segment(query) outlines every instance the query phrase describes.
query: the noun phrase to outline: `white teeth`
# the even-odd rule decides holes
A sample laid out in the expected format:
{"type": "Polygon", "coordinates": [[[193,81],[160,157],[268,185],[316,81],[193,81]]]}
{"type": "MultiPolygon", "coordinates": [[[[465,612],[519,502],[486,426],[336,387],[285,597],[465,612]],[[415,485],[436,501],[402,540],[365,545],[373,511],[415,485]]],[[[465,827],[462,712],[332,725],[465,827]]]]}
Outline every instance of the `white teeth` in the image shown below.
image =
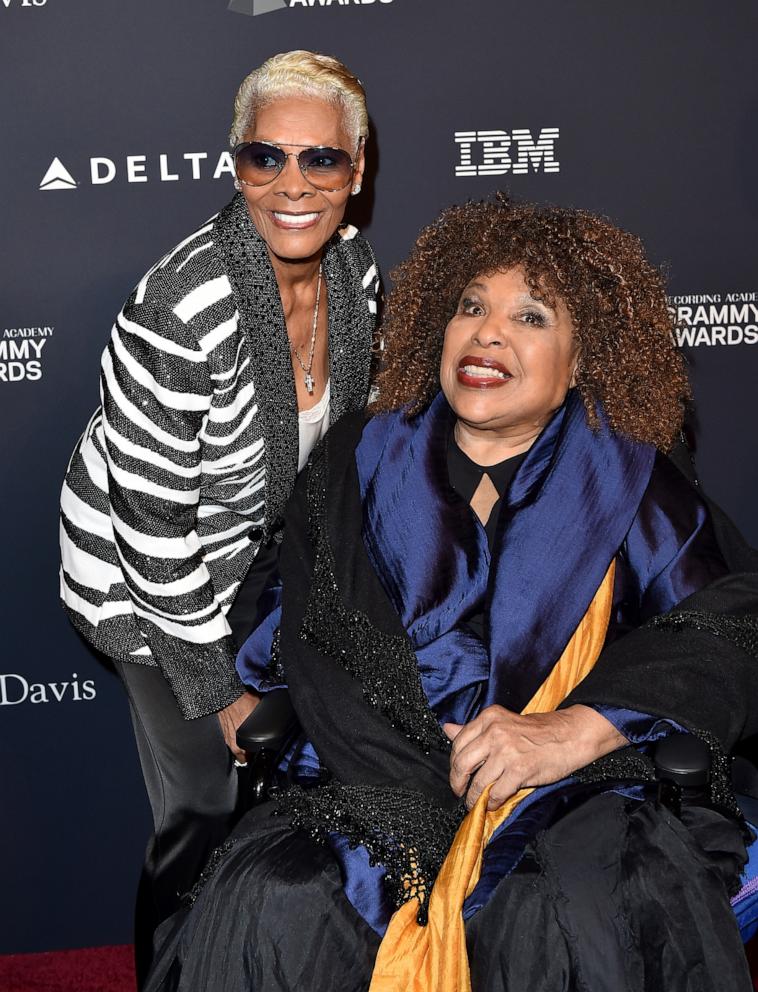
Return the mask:
{"type": "Polygon", "coordinates": [[[511,377],[495,368],[487,367],[476,365],[467,365],[462,367],[462,371],[466,374],[472,376],[485,377],[489,378],[496,377],[506,379],[511,377]]]}
{"type": "Polygon", "coordinates": [[[295,214],[280,212],[274,212],[274,215],[278,222],[291,226],[306,226],[316,221],[319,215],[317,212],[309,213],[295,214]]]}

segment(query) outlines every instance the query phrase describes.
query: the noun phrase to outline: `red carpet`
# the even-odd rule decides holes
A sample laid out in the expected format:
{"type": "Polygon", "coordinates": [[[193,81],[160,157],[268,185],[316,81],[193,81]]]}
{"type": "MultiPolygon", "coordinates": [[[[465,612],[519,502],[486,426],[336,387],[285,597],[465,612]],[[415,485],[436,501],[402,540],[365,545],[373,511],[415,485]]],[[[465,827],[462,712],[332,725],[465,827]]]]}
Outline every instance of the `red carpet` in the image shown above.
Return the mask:
{"type": "MultiPolygon", "coordinates": [[[[132,947],[128,945],[115,946],[33,954],[0,956],[0,992],[135,992],[135,987],[132,947]]],[[[748,944],[748,954],[753,975],[758,975],[758,937],[748,944]]],[[[754,986],[758,991],[758,976],[754,980],[754,986]]]]}
{"type": "Polygon", "coordinates": [[[135,992],[135,984],[132,946],[122,945],[33,954],[24,954],[0,956],[0,991],[5,992],[135,992]]]}

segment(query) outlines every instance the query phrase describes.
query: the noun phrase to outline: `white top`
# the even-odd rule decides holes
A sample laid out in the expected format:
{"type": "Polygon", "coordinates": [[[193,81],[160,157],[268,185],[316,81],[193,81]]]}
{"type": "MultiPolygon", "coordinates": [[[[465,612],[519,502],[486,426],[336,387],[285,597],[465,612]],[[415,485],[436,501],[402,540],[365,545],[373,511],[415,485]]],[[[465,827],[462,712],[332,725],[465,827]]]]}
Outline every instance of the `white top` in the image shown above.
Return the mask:
{"type": "Polygon", "coordinates": [[[325,435],[329,425],[330,399],[330,384],[328,380],[322,397],[315,406],[307,410],[300,411],[298,415],[299,440],[298,472],[303,469],[312,450],[320,439],[325,435]]]}

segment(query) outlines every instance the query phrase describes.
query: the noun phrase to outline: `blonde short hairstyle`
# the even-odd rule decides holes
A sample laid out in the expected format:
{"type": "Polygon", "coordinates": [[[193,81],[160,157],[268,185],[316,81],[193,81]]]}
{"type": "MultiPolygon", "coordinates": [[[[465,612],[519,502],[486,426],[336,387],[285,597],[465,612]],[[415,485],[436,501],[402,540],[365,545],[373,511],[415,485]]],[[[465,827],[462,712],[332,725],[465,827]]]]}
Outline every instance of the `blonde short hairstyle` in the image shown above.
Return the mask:
{"type": "Polygon", "coordinates": [[[364,88],[359,79],[338,60],[330,56],[303,50],[297,50],[273,56],[252,72],[243,81],[235,97],[234,117],[230,134],[231,148],[244,140],[244,136],[253,124],[256,113],[261,107],[280,97],[303,96],[325,100],[339,106],[342,111],[344,125],[353,143],[353,153],[357,150],[359,141],[368,137],[368,118],[364,88]]]}

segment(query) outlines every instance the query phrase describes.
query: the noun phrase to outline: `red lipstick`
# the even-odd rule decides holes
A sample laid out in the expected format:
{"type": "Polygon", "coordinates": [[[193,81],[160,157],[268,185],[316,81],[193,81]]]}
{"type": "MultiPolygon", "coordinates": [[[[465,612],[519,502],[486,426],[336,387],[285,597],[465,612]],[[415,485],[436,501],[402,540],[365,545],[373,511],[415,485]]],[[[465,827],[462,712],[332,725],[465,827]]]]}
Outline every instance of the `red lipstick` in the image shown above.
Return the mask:
{"type": "Polygon", "coordinates": [[[501,363],[490,357],[466,355],[459,361],[457,371],[457,379],[459,383],[469,388],[484,389],[498,388],[506,384],[512,377],[510,371],[501,363]]]}

